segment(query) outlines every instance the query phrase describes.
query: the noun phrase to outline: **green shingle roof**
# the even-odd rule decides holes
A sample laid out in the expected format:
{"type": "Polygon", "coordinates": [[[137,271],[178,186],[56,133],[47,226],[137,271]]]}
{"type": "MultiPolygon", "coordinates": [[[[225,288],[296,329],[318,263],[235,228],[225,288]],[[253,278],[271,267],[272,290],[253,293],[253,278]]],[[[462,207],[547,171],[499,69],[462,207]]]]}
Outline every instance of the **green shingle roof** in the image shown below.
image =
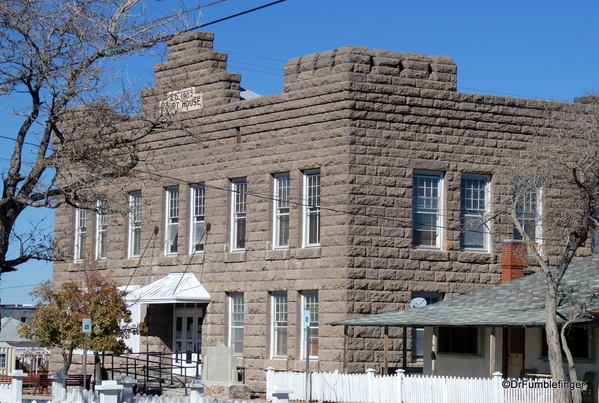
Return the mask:
{"type": "MultiPolygon", "coordinates": [[[[456,297],[449,300],[419,308],[390,312],[334,322],[330,325],[391,326],[501,326],[507,325],[524,326],[545,326],[544,300],[546,289],[546,279],[544,274],[537,273],[516,280],[456,297]]],[[[579,300],[585,303],[584,313],[576,322],[594,322],[593,317],[587,311],[599,310],[599,298],[591,297],[599,292],[599,255],[595,255],[572,262],[564,278],[557,315],[559,322],[570,315],[579,305],[579,300]]]]}

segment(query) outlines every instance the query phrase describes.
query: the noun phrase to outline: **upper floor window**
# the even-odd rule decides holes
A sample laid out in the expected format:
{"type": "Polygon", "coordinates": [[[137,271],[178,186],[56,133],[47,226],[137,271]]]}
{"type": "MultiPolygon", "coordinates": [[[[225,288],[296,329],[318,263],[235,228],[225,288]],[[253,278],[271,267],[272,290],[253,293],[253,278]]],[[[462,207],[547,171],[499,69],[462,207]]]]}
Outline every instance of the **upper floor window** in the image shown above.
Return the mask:
{"type": "Polygon", "coordinates": [[[238,355],[243,355],[244,339],[244,293],[235,293],[230,295],[230,301],[229,299],[230,307],[230,321],[229,344],[233,348],[233,352],[238,355]]]}
{"type": "Polygon", "coordinates": [[[489,250],[489,194],[489,178],[485,176],[473,176],[469,175],[462,177],[461,184],[461,230],[462,234],[461,239],[462,248],[467,249],[489,250]]]}
{"type": "Polygon", "coordinates": [[[192,253],[204,251],[205,225],[205,188],[204,184],[196,184],[191,186],[191,249],[190,253],[192,253]]]}
{"type": "MultiPolygon", "coordinates": [[[[302,314],[309,313],[309,325],[310,331],[308,345],[309,354],[311,358],[315,358],[318,356],[319,324],[318,293],[317,291],[306,291],[301,294],[302,308],[302,314]]],[[[301,330],[301,355],[302,359],[305,358],[306,340],[306,331],[305,328],[301,330]]]]}
{"type": "Polygon", "coordinates": [[[81,261],[85,259],[85,251],[87,231],[87,210],[79,208],[76,211],[75,223],[76,223],[75,235],[74,256],[75,261],[81,261]]]}
{"type": "Polygon", "coordinates": [[[129,244],[128,251],[129,257],[140,257],[141,237],[142,213],[142,195],[141,191],[134,191],[129,194],[129,244]]]}
{"type": "Polygon", "coordinates": [[[177,186],[166,188],[166,220],[165,243],[165,254],[176,254],[178,251],[178,236],[179,214],[179,187],[177,186]]]}
{"type": "Polygon", "coordinates": [[[320,170],[310,170],[304,172],[304,221],[303,226],[304,238],[303,242],[304,246],[320,246],[320,229],[321,207],[321,179],[320,170]]]}
{"type": "Polygon", "coordinates": [[[245,249],[246,233],[246,220],[247,198],[247,181],[244,177],[243,179],[237,179],[232,181],[232,191],[233,189],[232,197],[231,214],[232,218],[231,243],[233,251],[240,251],[245,249]]]}
{"type": "Polygon", "coordinates": [[[413,247],[420,247],[441,248],[442,226],[442,175],[439,173],[415,173],[413,176],[413,210],[412,217],[413,247]]]}
{"type": "Polygon", "coordinates": [[[274,244],[275,248],[283,248],[289,246],[289,215],[290,211],[289,207],[290,185],[290,180],[289,173],[282,173],[274,176],[274,213],[275,217],[274,224],[274,244]]]}
{"type": "Polygon", "coordinates": [[[106,211],[107,207],[107,202],[104,200],[99,200],[97,203],[96,226],[96,259],[106,259],[107,239],[108,215],[106,211]]]}
{"type": "MultiPolygon", "coordinates": [[[[529,189],[517,197],[516,204],[516,217],[531,242],[536,243],[540,243],[541,235],[541,223],[540,219],[541,215],[541,202],[540,204],[541,193],[541,189],[529,189]]],[[[517,240],[525,240],[523,235],[514,225],[513,237],[517,240]]]]}

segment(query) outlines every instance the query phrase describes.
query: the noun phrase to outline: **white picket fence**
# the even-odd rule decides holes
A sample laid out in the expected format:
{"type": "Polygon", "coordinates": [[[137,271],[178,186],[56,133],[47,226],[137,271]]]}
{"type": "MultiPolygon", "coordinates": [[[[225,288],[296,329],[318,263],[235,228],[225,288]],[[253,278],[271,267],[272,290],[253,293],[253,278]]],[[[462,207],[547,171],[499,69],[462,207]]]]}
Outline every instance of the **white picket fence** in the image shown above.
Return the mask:
{"type": "MultiPolygon", "coordinates": [[[[310,379],[311,386],[310,397],[311,401],[332,402],[373,403],[544,403],[552,403],[552,388],[530,388],[525,385],[504,388],[501,373],[495,373],[493,378],[467,378],[415,375],[407,376],[399,369],[395,375],[375,376],[374,369],[368,369],[365,374],[342,374],[338,372],[312,372],[310,379]]],[[[273,368],[267,368],[267,398],[271,400],[274,388],[283,386],[292,391],[288,400],[306,400],[305,373],[299,372],[275,372],[273,368]]]]}

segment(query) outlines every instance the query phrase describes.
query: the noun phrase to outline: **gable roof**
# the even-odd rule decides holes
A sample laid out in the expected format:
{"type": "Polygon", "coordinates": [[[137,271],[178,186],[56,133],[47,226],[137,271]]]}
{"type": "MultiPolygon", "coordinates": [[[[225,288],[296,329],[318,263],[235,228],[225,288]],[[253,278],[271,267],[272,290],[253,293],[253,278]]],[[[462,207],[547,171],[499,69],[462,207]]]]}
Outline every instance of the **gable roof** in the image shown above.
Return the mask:
{"type": "MultiPolygon", "coordinates": [[[[507,325],[524,326],[545,326],[544,302],[546,285],[546,276],[540,272],[528,276],[492,287],[461,295],[449,300],[423,307],[367,316],[335,322],[330,325],[393,326],[501,326],[507,325]]],[[[588,311],[599,310],[599,298],[594,297],[599,291],[599,255],[594,255],[571,263],[564,278],[557,315],[558,322],[562,322],[578,305],[575,301],[583,301],[586,305],[585,313],[575,322],[580,323],[596,323],[593,317],[588,311]]]]}

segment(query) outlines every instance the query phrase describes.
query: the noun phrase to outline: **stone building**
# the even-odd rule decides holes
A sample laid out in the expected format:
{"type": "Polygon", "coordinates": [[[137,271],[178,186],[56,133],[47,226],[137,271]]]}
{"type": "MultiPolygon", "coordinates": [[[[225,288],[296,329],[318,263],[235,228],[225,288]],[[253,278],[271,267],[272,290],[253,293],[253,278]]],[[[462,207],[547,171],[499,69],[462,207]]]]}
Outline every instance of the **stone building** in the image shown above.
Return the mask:
{"type": "MultiPolygon", "coordinates": [[[[135,341],[134,350],[145,352],[147,339],[152,351],[197,353],[220,343],[234,347],[246,382],[256,389],[264,388],[265,368],[298,371],[305,369],[302,323],[305,309],[310,311],[311,335],[309,342],[312,370],[341,370],[345,361],[352,372],[382,365],[381,329],[355,328],[349,332],[345,358],[343,329],[326,324],[347,318],[408,308],[413,300],[430,303],[499,283],[501,275],[498,259],[502,241],[514,236],[513,224],[500,216],[487,223],[501,196],[494,191],[501,180],[495,172],[506,161],[519,158],[531,135],[547,131],[547,111],[561,107],[559,102],[463,93],[457,92],[457,67],[451,58],[350,46],[289,60],[285,68],[284,94],[244,98],[240,75],[226,72],[227,55],[212,50],[213,34],[196,32],[173,38],[168,44],[169,60],[155,66],[155,86],[141,93],[146,114],[169,114],[172,130],[158,131],[146,138],[142,146],[143,163],[116,189],[130,205],[128,214],[103,214],[64,206],[56,211],[56,238],[63,250],[73,250],[73,260],[54,264],[54,281],[75,280],[84,260],[99,260],[98,266],[112,271],[117,281],[136,293],[139,319],[148,323],[150,337],[135,341]]],[[[401,330],[390,332],[389,367],[403,367],[403,336],[401,330]]],[[[421,367],[418,342],[421,335],[416,328],[407,340],[407,366],[421,367]]],[[[536,196],[522,214],[533,237],[539,229],[534,222],[541,203],[536,196]]]]}

